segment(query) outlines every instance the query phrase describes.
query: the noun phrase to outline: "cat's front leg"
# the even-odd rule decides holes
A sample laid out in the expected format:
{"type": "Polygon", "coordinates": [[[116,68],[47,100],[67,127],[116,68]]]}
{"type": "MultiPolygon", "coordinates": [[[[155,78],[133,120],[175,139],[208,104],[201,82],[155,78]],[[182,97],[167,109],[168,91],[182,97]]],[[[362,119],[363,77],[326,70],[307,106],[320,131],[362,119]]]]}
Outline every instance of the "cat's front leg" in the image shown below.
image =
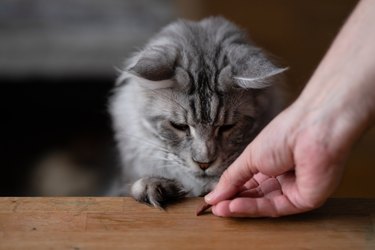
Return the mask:
{"type": "Polygon", "coordinates": [[[168,203],[184,197],[187,193],[185,189],[179,183],[174,180],[169,179],[160,177],[145,177],[136,181],[131,187],[131,195],[138,201],[143,203],[150,204],[158,208],[162,208],[164,206],[168,203]]]}

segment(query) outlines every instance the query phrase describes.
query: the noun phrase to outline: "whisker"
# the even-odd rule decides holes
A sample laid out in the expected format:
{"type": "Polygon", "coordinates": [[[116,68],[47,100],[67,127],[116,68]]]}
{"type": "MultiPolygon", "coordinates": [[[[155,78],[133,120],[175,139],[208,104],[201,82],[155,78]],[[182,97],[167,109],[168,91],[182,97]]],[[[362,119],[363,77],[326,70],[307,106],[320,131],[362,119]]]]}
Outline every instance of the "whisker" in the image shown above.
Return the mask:
{"type": "Polygon", "coordinates": [[[153,141],[145,139],[145,138],[131,134],[125,133],[123,133],[125,136],[132,137],[136,139],[139,139],[141,143],[144,143],[151,146],[157,147],[161,149],[165,150],[165,152],[169,152],[168,148],[167,148],[163,146],[153,142],[153,141]]]}
{"type": "MultiPolygon", "coordinates": [[[[150,147],[155,150],[157,150],[161,152],[167,153],[169,157],[173,157],[173,159],[166,158],[168,157],[162,158],[161,156],[157,156],[164,160],[172,161],[173,160],[177,160],[182,162],[182,161],[179,156],[172,152],[167,148],[157,144],[145,139],[138,136],[133,135],[129,134],[125,134],[126,136],[133,137],[137,139],[143,139],[139,141],[139,142],[149,146],[150,147]]],[[[153,156],[154,158],[156,157],[154,156],[153,156]]]]}

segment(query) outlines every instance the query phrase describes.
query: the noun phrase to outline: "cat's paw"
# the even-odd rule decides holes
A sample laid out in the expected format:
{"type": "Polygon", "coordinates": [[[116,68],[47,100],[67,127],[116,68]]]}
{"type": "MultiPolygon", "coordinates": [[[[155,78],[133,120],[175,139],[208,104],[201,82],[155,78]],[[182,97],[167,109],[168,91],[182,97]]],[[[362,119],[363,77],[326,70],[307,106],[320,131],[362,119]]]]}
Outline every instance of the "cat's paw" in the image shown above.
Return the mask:
{"type": "Polygon", "coordinates": [[[164,178],[154,177],[145,177],[147,178],[142,178],[137,181],[132,185],[131,190],[131,195],[138,201],[143,203],[150,204],[158,208],[162,208],[168,203],[184,197],[187,193],[180,184],[179,185],[176,181],[164,178]]]}

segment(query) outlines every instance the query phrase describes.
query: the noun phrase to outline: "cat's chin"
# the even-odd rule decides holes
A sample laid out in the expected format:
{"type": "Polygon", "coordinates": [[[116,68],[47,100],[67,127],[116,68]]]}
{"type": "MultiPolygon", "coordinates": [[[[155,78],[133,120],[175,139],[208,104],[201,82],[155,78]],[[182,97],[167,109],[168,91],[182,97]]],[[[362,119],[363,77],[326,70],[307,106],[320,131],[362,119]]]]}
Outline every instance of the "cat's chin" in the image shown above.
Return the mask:
{"type": "Polygon", "coordinates": [[[216,178],[217,176],[217,174],[211,174],[204,171],[200,171],[198,172],[194,172],[194,176],[198,178],[205,179],[209,179],[216,178]]]}
{"type": "Polygon", "coordinates": [[[199,178],[207,178],[208,177],[207,173],[203,172],[197,172],[199,173],[195,173],[195,176],[199,178]]]}

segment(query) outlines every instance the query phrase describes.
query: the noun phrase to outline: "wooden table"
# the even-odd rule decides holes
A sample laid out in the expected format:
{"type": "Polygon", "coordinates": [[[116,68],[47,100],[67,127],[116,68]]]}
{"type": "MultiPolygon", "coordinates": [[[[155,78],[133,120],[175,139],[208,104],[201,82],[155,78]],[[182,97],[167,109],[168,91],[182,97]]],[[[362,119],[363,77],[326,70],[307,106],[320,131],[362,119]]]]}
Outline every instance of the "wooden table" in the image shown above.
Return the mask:
{"type": "Polygon", "coordinates": [[[200,198],[188,199],[170,206],[165,212],[136,202],[129,198],[0,198],[0,249],[145,249],[299,249],[375,249],[375,199],[331,199],[321,208],[310,213],[274,219],[265,218],[261,219],[226,219],[216,217],[209,213],[197,217],[194,212],[201,200],[200,198]]]}

